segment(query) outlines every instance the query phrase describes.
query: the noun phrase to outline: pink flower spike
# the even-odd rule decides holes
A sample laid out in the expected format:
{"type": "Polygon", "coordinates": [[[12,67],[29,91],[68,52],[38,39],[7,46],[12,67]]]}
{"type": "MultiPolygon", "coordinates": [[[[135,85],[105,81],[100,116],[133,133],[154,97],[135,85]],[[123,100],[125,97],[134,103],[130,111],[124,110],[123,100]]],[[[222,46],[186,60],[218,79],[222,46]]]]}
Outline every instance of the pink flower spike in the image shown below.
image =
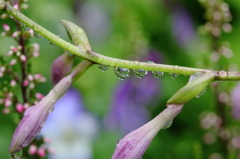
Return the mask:
{"type": "Polygon", "coordinates": [[[27,79],[26,78],[23,82],[23,86],[25,86],[25,87],[29,85],[29,83],[27,79]]]}
{"type": "Polygon", "coordinates": [[[6,31],[10,31],[10,26],[6,24],[3,24],[3,29],[6,31]]]}
{"type": "Polygon", "coordinates": [[[33,155],[37,153],[37,146],[35,145],[31,145],[29,148],[28,153],[31,155],[33,155]]]}
{"type": "Polygon", "coordinates": [[[24,107],[23,104],[19,103],[16,105],[16,110],[21,113],[24,111],[24,107]]]}
{"type": "Polygon", "coordinates": [[[34,77],[37,81],[39,79],[43,76],[40,74],[35,74],[34,77]]]}
{"type": "Polygon", "coordinates": [[[16,82],[13,78],[13,80],[11,80],[10,84],[12,87],[16,86],[16,82]]]}
{"type": "Polygon", "coordinates": [[[41,99],[45,96],[40,93],[36,93],[35,95],[37,99],[41,100],[41,99]]]}
{"type": "Polygon", "coordinates": [[[38,155],[41,157],[45,157],[46,156],[45,149],[46,148],[40,147],[38,150],[38,155]]]}
{"type": "Polygon", "coordinates": [[[12,59],[9,64],[10,65],[15,65],[17,61],[16,59],[12,59]]]}
{"type": "Polygon", "coordinates": [[[20,57],[21,61],[26,62],[26,56],[25,55],[21,55],[20,57]]]}
{"type": "Polygon", "coordinates": [[[181,112],[183,105],[179,106],[175,105],[169,105],[167,108],[156,117],[141,127],[133,131],[128,134],[122,139],[120,139],[116,146],[117,146],[114,153],[112,157],[112,159],[141,159],[152,140],[159,131],[161,129],[174,119],[177,115],[181,112]]]}
{"type": "Polygon", "coordinates": [[[3,106],[8,107],[12,105],[12,103],[11,99],[7,98],[5,101],[5,105],[3,106]]]}
{"type": "Polygon", "coordinates": [[[12,6],[14,7],[13,8],[17,9],[18,11],[19,6],[20,5],[16,4],[12,6]]]}

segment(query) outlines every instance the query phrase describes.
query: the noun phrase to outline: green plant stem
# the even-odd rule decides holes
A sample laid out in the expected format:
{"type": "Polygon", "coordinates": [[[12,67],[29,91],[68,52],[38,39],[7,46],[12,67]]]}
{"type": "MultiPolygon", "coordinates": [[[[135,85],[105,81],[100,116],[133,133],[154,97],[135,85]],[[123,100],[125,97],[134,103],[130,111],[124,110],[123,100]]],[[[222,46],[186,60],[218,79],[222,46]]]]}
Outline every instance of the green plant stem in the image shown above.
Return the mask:
{"type": "Polygon", "coordinates": [[[87,60],[91,61],[94,63],[103,64],[114,67],[122,67],[132,69],[144,69],[150,71],[157,71],[164,72],[181,74],[185,75],[189,75],[193,74],[197,72],[207,72],[211,71],[216,72],[216,74],[215,79],[218,80],[222,81],[231,80],[240,80],[240,72],[227,72],[227,75],[222,76],[218,74],[218,71],[194,68],[177,66],[150,63],[134,61],[123,60],[109,57],[99,54],[90,50],[82,50],[73,45],[68,42],[67,42],[50,32],[33,21],[24,15],[7,3],[2,0],[0,0],[0,9],[4,10],[11,15],[17,19],[21,22],[25,24],[29,27],[57,45],[70,52],[75,55],[87,60]]]}

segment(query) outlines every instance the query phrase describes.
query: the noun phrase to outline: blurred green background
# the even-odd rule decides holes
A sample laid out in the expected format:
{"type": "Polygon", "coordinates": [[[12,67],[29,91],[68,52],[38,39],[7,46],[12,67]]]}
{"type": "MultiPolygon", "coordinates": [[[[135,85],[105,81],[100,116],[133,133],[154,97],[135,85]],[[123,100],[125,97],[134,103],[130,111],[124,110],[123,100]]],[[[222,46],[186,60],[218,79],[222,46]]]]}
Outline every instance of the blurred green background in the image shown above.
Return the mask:
{"type": "MultiPolygon", "coordinates": [[[[204,44],[208,44],[211,41],[207,35],[202,35],[198,33],[199,27],[205,23],[204,10],[197,0],[182,0],[178,1],[174,0],[117,0],[113,1],[109,0],[87,0],[83,1],[63,0],[29,0],[29,9],[22,11],[28,17],[55,34],[59,35],[64,39],[69,41],[63,26],[57,21],[63,19],[71,21],[82,27],[86,32],[93,50],[104,55],[123,59],[138,60],[141,55],[147,52],[146,50],[153,49],[157,51],[162,55],[164,64],[215,69],[210,57],[211,52],[204,50],[204,44]]],[[[200,114],[204,112],[216,112],[214,93],[209,86],[207,90],[202,98],[192,100],[185,105],[184,109],[174,121],[171,128],[159,132],[150,145],[143,157],[147,159],[173,159],[177,158],[186,159],[194,159],[209,158],[213,153],[221,154],[224,150],[221,142],[217,140],[211,144],[207,144],[203,141],[203,137],[207,130],[202,129],[200,125],[200,114]]],[[[81,92],[86,109],[92,112],[101,122],[106,114],[109,110],[113,97],[113,93],[120,81],[115,75],[112,68],[105,72],[100,72],[97,66],[93,66],[85,73],[83,77],[72,85],[81,92]]],[[[31,60],[33,73],[40,73],[47,77],[47,82],[38,86],[38,91],[46,95],[52,87],[50,76],[50,67],[55,58],[65,52],[59,47],[51,47],[45,38],[41,39],[31,38],[31,42],[40,43],[40,56],[31,60]]],[[[240,27],[240,1],[232,0],[227,0],[233,17],[232,24],[233,30],[230,34],[222,33],[221,38],[221,42],[228,41],[233,53],[233,57],[229,59],[224,59],[221,65],[226,66],[231,66],[237,69],[239,67],[240,49],[239,43],[240,27]]],[[[187,83],[189,77],[181,75],[176,79],[172,79],[167,73],[158,81],[162,83],[160,89],[161,95],[156,100],[157,105],[149,109],[153,118],[165,108],[166,101],[180,88],[187,83]]],[[[114,152],[116,141],[124,135],[116,131],[108,131],[101,127],[98,138],[93,144],[93,159],[109,159],[114,152]]],[[[8,158],[8,149],[16,124],[11,120],[11,116],[0,114],[0,158],[8,158]]],[[[0,54],[5,55],[9,50],[9,45],[17,45],[11,38],[5,37],[0,37],[0,54]]],[[[227,107],[226,113],[230,126],[240,124],[231,117],[231,107],[227,107]]],[[[237,82],[225,82],[221,83],[227,92],[231,91],[237,82]]],[[[11,25],[11,20],[1,20],[0,25],[7,23],[11,25]]],[[[74,63],[78,63],[82,59],[76,59],[74,63]]],[[[233,152],[234,159],[238,151],[233,152]]]]}

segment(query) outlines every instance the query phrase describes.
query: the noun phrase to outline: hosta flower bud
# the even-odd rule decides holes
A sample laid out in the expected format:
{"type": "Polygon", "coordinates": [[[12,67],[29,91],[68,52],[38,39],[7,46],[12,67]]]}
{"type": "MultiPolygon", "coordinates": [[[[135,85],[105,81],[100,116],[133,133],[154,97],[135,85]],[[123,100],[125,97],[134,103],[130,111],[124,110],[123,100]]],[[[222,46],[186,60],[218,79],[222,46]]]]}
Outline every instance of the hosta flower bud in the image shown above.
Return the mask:
{"type": "Polygon", "coordinates": [[[195,97],[204,90],[207,86],[209,84],[214,80],[215,74],[211,72],[209,73],[205,73],[198,77],[192,81],[189,82],[183,87],[174,94],[167,102],[167,104],[180,104],[180,105],[185,103],[189,101],[190,100],[195,97]]]}
{"type": "Polygon", "coordinates": [[[18,125],[14,133],[9,151],[11,155],[21,150],[22,148],[27,146],[36,136],[39,132],[43,126],[49,114],[53,110],[55,102],[63,96],[71,85],[73,81],[74,81],[82,75],[92,64],[92,63],[88,61],[84,61],[77,65],[75,69],[73,69],[69,75],[61,79],[49,93],[38,103],[34,106],[30,107],[25,111],[24,116],[18,125]]]}
{"type": "Polygon", "coordinates": [[[114,153],[112,157],[112,159],[141,159],[144,153],[152,140],[159,131],[161,129],[168,123],[170,122],[181,112],[183,105],[180,106],[176,105],[170,105],[162,112],[156,117],[152,120],[148,122],[148,123],[137,129],[128,134],[122,139],[118,140],[117,146],[114,153]]]}
{"type": "Polygon", "coordinates": [[[64,54],[60,56],[53,62],[52,67],[52,80],[54,84],[58,83],[71,69],[72,68],[73,60],[74,56],[68,56],[64,54]]]}

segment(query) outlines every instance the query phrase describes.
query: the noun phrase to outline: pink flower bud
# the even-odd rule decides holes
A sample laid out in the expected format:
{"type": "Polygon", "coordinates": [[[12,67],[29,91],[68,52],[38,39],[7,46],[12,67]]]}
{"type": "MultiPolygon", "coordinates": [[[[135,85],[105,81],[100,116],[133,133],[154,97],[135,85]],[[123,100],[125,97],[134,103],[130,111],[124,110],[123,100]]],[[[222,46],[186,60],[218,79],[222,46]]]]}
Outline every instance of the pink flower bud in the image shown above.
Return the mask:
{"type": "Polygon", "coordinates": [[[7,69],[5,68],[7,67],[3,66],[1,67],[0,68],[0,72],[3,72],[7,69]]]}
{"type": "Polygon", "coordinates": [[[10,98],[7,98],[5,101],[5,102],[4,106],[7,107],[11,106],[12,104],[12,102],[10,98]]]}
{"type": "Polygon", "coordinates": [[[35,95],[37,99],[41,100],[41,99],[45,96],[40,93],[36,93],[35,95]]]}
{"type": "Polygon", "coordinates": [[[11,80],[10,84],[12,87],[16,86],[16,82],[13,78],[13,80],[11,80]]]}
{"type": "Polygon", "coordinates": [[[37,81],[39,79],[43,76],[40,74],[35,74],[34,77],[37,81]]]}
{"type": "Polygon", "coordinates": [[[29,87],[30,89],[34,89],[35,88],[35,84],[34,83],[30,83],[29,87]]]}
{"type": "Polygon", "coordinates": [[[12,59],[9,64],[10,65],[15,65],[17,61],[16,59],[12,59]]]}
{"type": "Polygon", "coordinates": [[[50,143],[51,141],[51,139],[47,137],[44,137],[44,142],[46,143],[50,143]]]}
{"type": "Polygon", "coordinates": [[[55,84],[59,82],[67,73],[71,70],[74,56],[68,56],[64,54],[60,56],[56,59],[55,60],[52,65],[52,75],[51,73],[53,83],[55,84]]]}
{"type": "Polygon", "coordinates": [[[37,51],[35,51],[32,53],[33,57],[38,57],[40,53],[37,51]]]}
{"type": "Polygon", "coordinates": [[[29,148],[28,153],[31,155],[33,155],[37,153],[37,146],[35,145],[31,145],[29,148]]]}
{"type": "Polygon", "coordinates": [[[33,81],[34,80],[33,75],[29,74],[28,77],[29,82],[30,81],[33,81]]]}
{"type": "Polygon", "coordinates": [[[6,31],[10,31],[10,26],[6,24],[3,24],[3,29],[6,31]]]}
{"type": "Polygon", "coordinates": [[[29,83],[27,79],[26,78],[23,82],[23,86],[25,86],[25,87],[29,85],[29,83]]]}
{"type": "Polygon", "coordinates": [[[26,60],[26,56],[25,55],[21,55],[20,57],[21,61],[25,62],[26,60]]]}
{"type": "Polygon", "coordinates": [[[13,51],[12,50],[8,52],[7,55],[8,56],[12,56],[13,55],[13,51]]]}
{"type": "Polygon", "coordinates": [[[36,43],[33,43],[32,46],[34,47],[34,51],[38,52],[40,49],[40,45],[36,43]]]}
{"type": "Polygon", "coordinates": [[[45,157],[46,156],[45,149],[46,148],[40,147],[38,150],[38,155],[41,157],[45,157]]]}
{"type": "Polygon", "coordinates": [[[18,10],[19,6],[18,4],[14,4],[13,7],[14,8],[18,10]]]}
{"type": "Polygon", "coordinates": [[[17,48],[18,50],[22,50],[22,46],[20,44],[17,48]]]}
{"type": "Polygon", "coordinates": [[[19,31],[15,31],[12,35],[13,39],[14,38],[18,37],[21,33],[19,31]]]}
{"type": "Polygon", "coordinates": [[[16,110],[21,113],[24,111],[24,106],[20,103],[19,102],[16,106],[16,110]]]}
{"type": "Polygon", "coordinates": [[[29,108],[31,106],[27,103],[23,103],[25,104],[23,106],[25,110],[29,108]]]}
{"type": "Polygon", "coordinates": [[[9,114],[10,113],[10,109],[8,108],[4,108],[2,111],[3,114],[9,114]]]}

